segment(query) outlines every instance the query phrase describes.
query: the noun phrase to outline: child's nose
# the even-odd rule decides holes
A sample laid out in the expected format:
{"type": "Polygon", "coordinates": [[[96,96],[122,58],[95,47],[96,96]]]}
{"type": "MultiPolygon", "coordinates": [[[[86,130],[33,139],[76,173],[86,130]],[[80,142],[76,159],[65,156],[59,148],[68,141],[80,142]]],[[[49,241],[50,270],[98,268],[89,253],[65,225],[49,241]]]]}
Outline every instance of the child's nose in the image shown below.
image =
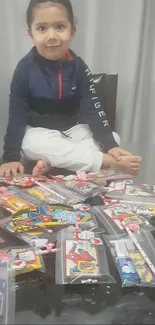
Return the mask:
{"type": "Polygon", "coordinates": [[[55,29],[52,28],[48,30],[47,39],[47,41],[52,43],[53,44],[56,40],[57,42],[58,37],[57,39],[57,34],[55,29]]]}

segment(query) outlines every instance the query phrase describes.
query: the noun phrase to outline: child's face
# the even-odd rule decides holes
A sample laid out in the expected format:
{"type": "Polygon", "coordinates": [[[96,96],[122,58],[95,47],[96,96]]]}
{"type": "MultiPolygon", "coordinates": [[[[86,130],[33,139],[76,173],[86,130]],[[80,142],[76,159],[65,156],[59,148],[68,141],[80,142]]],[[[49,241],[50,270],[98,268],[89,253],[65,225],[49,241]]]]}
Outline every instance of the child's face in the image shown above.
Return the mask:
{"type": "Polygon", "coordinates": [[[33,12],[33,21],[29,33],[40,55],[44,57],[49,60],[59,60],[64,59],[67,52],[70,46],[70,43],[75,33],[75,27],[72,26],[68,19],[68,15],[66,10],[64,6],[59,4],[52,5],[48,3],[43,4],[35,8],[33,12]]]}

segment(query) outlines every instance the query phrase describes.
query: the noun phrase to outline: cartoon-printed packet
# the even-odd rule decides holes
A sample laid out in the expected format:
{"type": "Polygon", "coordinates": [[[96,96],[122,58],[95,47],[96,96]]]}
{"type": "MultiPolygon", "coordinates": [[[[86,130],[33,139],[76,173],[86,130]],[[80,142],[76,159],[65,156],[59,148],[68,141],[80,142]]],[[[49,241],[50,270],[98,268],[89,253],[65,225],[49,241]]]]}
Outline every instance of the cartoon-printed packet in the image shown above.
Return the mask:
{"type": "Polygon", "coordinates": [[[131,234],[130,232],[128,236],[115,237],[115,235],[111,236],[106,236],[104,237],[110,250],[122,282],[122,287],[144,286],[147,287],[155,287],[155,241],[150,231],[145,231],[139,234],[131,234]]]}
{"type": "Polygon", "coordinates": [[[30,272],[32,272],[36,270],[43,272],[45,271],[44,264],[42,257],[39,253],[35,248],[25,247],[12,247],[10,248],[6,248],[2,250],[0,250],[0,260],[7,261],[8,263],[8,269],[9,275],[15,274],[15,276],[30,272]]]}
{"type": "Polygon", "coordinates": [[[87,173],[85,178],[81,177],[80,179],[80,171],[78,174],[79,176],[74,175],[70,175],[65,177],[60,175],[61,176],[54,176],[50,175],[53,180],[55,184],[59,184],[63,187],[77,193],[82,196],[85,200],[89,198],[93,197],[100,194],[100,191],[97,185],[90,179],[87,178],[87,173]]]}
{"type": "Polygon", "coordinates": [[[129,202],[131,201],[135,203],[136,202],[151,203],[155,203],[155,187],[154,185],[142,184],[132,181],[134,180],[128,180],[112,182],[110,184],[108,187],[107,192],[105,196],[110,199],[111,203],[116,201],[112,201],[113,200],[120,200],[119,204],[123,201],[121,200],[129,202]]]}
{"type": "Polygon", "coordinates": [[[54,180],[48,180],[48,181],[44,183],[38,182],[38,186],[28,190],[27,191],[29,194],[34,196],[48,204],[57,203],[66,203],[72,205],[77,203],[84,202],[86,198],[81,194],[74,191],[64,186],[62,186],[62,184],[54,180]]]}
{"type": "Polygon", "coordinates": [[[104,244],[99,234],[89,230],[82,231],[82,230],[77,231],[72,227],[67,228],[69,229],[64,229],[57,234],[57,244],[56,246],[58,250],[56,254],[56,284],[92,284],[107,283],[111,283],[115,282],[114,277],[110,274],[106,252],[104,244]]]}
{"type": "Polygon", "coordinates": [[[50,229],[45,228],[47,227],[36,227],[32,229],[28,229],[30,230],[26,232],[16,232],[14,229],[13,219],[12,216],[11,217],[5,218],[0,220],[0,227],[6,231],[11,233],[16,237],[22,240],[30,246],[33,247],[40,249],[39,248],[46,246],[56,241],[56,234],[50,229]]]}
{"type": "Polygon", "coordinates": [[[134,233],[138,233],[144,230],[152,231],[155,229],[150,223],[148,219],[141,216],[136,212],[133,211],[132,207],[128,207],[128,205],[121,203],[115,203],[117,204],[112,204],[108,206],[95,206],[91,209],[95,215],[97,219],[98,224],[106,230],[108,234],[116,235],[120,233],[126,233],[126,227],[127,227],[134,233]]]}
{"type": "Polygon", "coordinates": [[[92,179],[92,181],[96,183],[99,186],[107,185],[106,184],[107,181],[118,180],[131,179],[132,177],[131,175],[122,171],[121,169],[117,168],[110,168],[108,169],[103,169],[98,172],[92,172],[87,174],[87,177],[92,179]]]}
{"type": "Polygon", "coordinates": [[[3,209],[9,211],[7,212],[13,213],[19,211],[23,209],[31,208],[35,206],[34,204],[26,200],[26,197],[20,196],[19,196],[15,190],[6,188],[5,187],[1,187],[0,190],[0,204],[3,209]]]}
{"type": "Polygon", "coordinates": [[[129,202],[127,203],[126,201],[125,205],[134,212],[140,216],[141,216],[149,220],[154,221],[155,221],[155,203],[150,204],[148,203],[138,202],[140,203],[136,202],[138,203],[133,202],[129,202]]]}
{"type": "Polygon", "coordinates": [[[24,189],[24,193],[30,197],[36,199],[41,204],[45,204],[66,203],[68,202],[66,197],[63,196],[54,190],[55,189],[50,188],[45,182],[44,184],[40,183],[39,185],[31,187],[32,188],[24,189]]]}
{"type": "Polygon", "coordinates": [[[16,213],[12,215],[12,219],[13,223],[14,231],[18,233],[24,232],[25,233],[36,230],[37,232],[39,228],[47,230],[50,229],[54,229],[55,227],[59,227],[63,228],[63,226],[76,225],[78,219],[80,229],[88,229],[92,228],[97,227],[96,219],[93,215],[91,211],[91,206],[84,204],[79,204],[72,207],[67,205],[56,204],[50,205],[42,205],[36,208],[25,211],[16,213]]]}
{"type": "Polygon", "coordinates": [[[13,271],[11,275],[9,273],[9,265],[8,260],[4,260],[0,258],[0,324],[8,325],[9,324],[13,324],[15,319],[15,274],[13,271]]]}
{"type": "Polygon", "coordinates": [[[48,179],[44,176],[34,177],[32,175],[28,175],[24,174],[26,175],[22,175],[15,178],[6,178],[0,177],[0,183],[4,183],[6,185],[12,185],[21,188],[28,188],[34,185],[35,185],[36,182],[44,182],[48,179]]]}

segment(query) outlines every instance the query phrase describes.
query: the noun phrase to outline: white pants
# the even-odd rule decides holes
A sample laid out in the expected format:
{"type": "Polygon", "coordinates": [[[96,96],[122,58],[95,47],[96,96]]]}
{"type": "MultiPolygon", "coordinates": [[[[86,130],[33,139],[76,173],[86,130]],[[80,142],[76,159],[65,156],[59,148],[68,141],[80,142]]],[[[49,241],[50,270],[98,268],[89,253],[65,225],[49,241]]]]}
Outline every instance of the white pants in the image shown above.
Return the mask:
{"type": "MultiPolygon", "coordinates": [[[[93,136],[88,126],[78,124],[72,128],[62,133],[55,130],[51,130],[43,128],[36,128],[28,127],[22,143],[22,155],[29,160],[33,160],[37,161],[41,159],[47,162],[53,167],[64,168],[74,172],[78,170],[82,170],[88,172],[96,172],[100,170],[102,166],[103,160],[103,152],[101,152],[101,148],[93,138],[93,136]]],[[[116,133],[116,141],[119,141],[119,137],[116,133]]]]}

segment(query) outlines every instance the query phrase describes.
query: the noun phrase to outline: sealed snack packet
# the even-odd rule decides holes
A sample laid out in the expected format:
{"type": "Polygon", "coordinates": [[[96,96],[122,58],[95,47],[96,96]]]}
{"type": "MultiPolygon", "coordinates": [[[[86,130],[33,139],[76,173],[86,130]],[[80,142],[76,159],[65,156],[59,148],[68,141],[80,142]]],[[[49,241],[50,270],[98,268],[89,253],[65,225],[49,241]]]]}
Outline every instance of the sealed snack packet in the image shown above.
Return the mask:
{"type": "Polygon", "coordinates": [[[132,201],[116,200],[111,199],[107,199],[103,198],[103,200],[106,206],[118,204],[124,205],[124,204],[131,210],[136,213],[140,216],[147,218],[148,220],[155,221],[155,203],[136,202],[132,201]]]}
{"type": "Polygon", "coordinates": [[[9,275],[15,274],[15,276],[18,275],[30,272],[37,270],[44,272],[44,264],[41,256],[37,250],[33,248],[25,247],[19,248],[21,247],[10,247],[12,248],[8,248],[1,250],[0,251],[0,260],[8,261],[8,267],[9,275]]]}
{"type": "Polygon", "coordinates": [[[110,168],[108,169],[103,169],[98,172],[90,173],[87,174],[88,179],[89,178],[99,186],[102,185],[102,186],[107,184],[105,183],[108,181],[116,180],[131,179],[132,177],[131,175],[124,172],[121,169],[117,168],[110,168]]]}
{"type": "Polygon", "coordinates": [[[60,227],[68,225],[76,225],[77,219],[78,217],[80,220],[80,228],[92,228],[97,225],[96,218],[92,215],[91,211],[90,206],[86,205],[80,205],[72,207],[67,205],[55,204],[57,205],[43,205],[33,209],[29,209],[28,211],[24,211],[19,213],[13,214],[12,219],[15,232],[27,232],[34,231],[34,229],[38,230],[38,227],[52,228],[56,226],[60,226],[60,227]]]}
{"type": "Polygon", "coordinates": [[[32,186],[36,184],[34,183],[37,181],[41,182],[45,182],[47,179],[48,178],[44,176],[34,177],[32,175],[28,175],[24,174],[26,175],[22,175],[15,178],[2,178],[1,176],[0,181],[0,183],[3,183],[7,185],[13,185],[17,187],[23,188],[27,188],[32,186]]]}
{"type": "Polygon", "coordinates": [[[133,211],[139,215],[148,219],[151,219],[155,217],[155,204],[139,203],[129,202],[131,203],[126,203],[127,206],[133,211]]]}
{"type": "Polygon", "coordinates": [[[133,233],[139,232],[142,230],[147,230],[152,231],[155,229],[150,223],[148,219],[144,218],[133,211],[131,207],[129,207],[124,203],[120,204],[115,204],[107,206],[96,206],[92,208],[93,211],[96,216],[97,219],[99,224],[100,224],[106,229],[109,234],[126,233],[126,225],[133,233]]]}
{"type": "Polygon", "coordinates": [[[84,202],[85,200],[84,196],[83,196],[64,187],[60,184],[56,182],[48,181],[44,183],[38,182],[37,181],[37,185],[31,188],[27,189],[24,190],[24,193],[29,196],[33,197],[40,202],[42,202],[48,204],[62,203],[63,204],[70,204],[72,205],[80,202],[84,202]]]}
{"type": "Polygon", "coordinates": [[[17,197],[22,200],[24,200],[24,201],[29,203],[33,207],[38,205],[39,203],[40,205],[40,201],[36,198],[30,195],[27,195],[26,191],[28,190],[26,189],[22,189],[14,186],[10,186],[7,188],[7,192],[17,197]]]}
{"type": "Polygon", "coordinates": [[[51,190],[48,188],[46,188],[46,184],[42,185],[44,186],[36,186],[25,190],[25,193],[36,198],[39,201],[47,204],[62,203],[66,203],[67,201],[67,199],[54,191],[55,190],[51,190]]]}
{"type": "Polygon", "coordinates": [[[84,231],[80,230],[77,233],[74,228],[70,227],[59,232],[57,236],[57,247],[58,251],[56,254],[56,284],[86,284],[109,283],[114,282],[114,278],[110,274],[105,248],[102,240],[99,234],[89,230],[84,231]]]}
{"type": "Polygon", "coordinates": [[[55,177],[51,175],[50,175],[53,179],[56,182],[60,184],[64,187],[78,193],[78,194],[82,195],[85,199],[85,200],[91,197],[93,197],[100,194],[100,192],[96,184],[94,184],[91,180],[86,177],[86,179],[80,178],[75,175],[70,175],[65,177],[59,176],[55,177]]]}
{"type": "Polygon", "coordinates": [[[150,239],[153,245],[155,244],[154,239],[150,232],[144,232],[137,237],[134,235],[120,238],[113,236],[106,236],[106,240],[112,254],[122,282],[122,287],[142,286],[155,287],[155,269],[154,264],[155,266],[154,248],[155,246],[151,247],[149,244],[150,239]]]}
{"type": "Polygon", "coordinates": [[[55,191],[66,198],[66,201],[67,203],[72,205],[73,204],[85,202],[86,198],[83,194],[76,192],[71,189],[66,187],[60,183],[58,182],[56,182],[50,181],[46,182],[48,188],[49,188],[55,191]]]}
{"type": "Polygon", "coordinates": [[[7,217],[9,218],[1,219],[0,222],[0,227],[6,231],[11,233],[16,237],[22,240],[30,246],[32,247],[39,248],[46,246],[56,241],[56,235],[52,230],[45,227],[36,227],[26,232],[17,232],[14,230],[14,226],[13,222],[12,217],[7,217]]]}
{"type": "Polygon", "coordinates": [[[0,259],[0,324],[9,325],[7,324],[12,324],[14,323],[15,315],[15,275],[13,271],[11,276],[10,274],[9,276],[9,271],[8,262],[7,260],[0,259]]]}
{"type": "Polygon", "coordinates": [[[10,191],[4,187],[1,187],[0,190],[0,204],[2,207],[4,209],[12,213],[19,211],[22,209],[26,209],[34,207],[34,204],[30,203],[31,202],[26,201],[26,199],[20,197],[15,195],[12,191],[10,191]]]}
{"type": "Polygon", "coordinates": [[[155,203],[155,187],[154,185],[150,185],[137,183],[132,180],[123,180],[125,181],[121,181],[111,182],[108,188],[108,190],[106,194],[106,198],[108,198],[118,200],[130,201],[148,203],[155,203]]]}

